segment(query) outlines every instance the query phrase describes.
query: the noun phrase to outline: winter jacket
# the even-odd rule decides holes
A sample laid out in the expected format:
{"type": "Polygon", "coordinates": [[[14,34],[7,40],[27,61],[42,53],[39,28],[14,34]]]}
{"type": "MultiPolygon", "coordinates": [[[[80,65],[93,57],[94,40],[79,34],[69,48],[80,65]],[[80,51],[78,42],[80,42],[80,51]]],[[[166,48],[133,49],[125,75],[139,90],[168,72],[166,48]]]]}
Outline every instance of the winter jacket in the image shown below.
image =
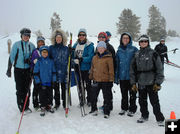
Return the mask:
{"type": "Polygon", "coordinates": [[[12,50],[10,54],[10,58],[11,64],[15,64],[16,69],[17,68],[24,69],[30,68],[30,65],[24,62],[24,61],[28,59],[30,60],[32,52],[35,48],[34,44],[28,41],[29,42],[21,41],[23,40],[16,42],[13,44],[12,50]]]}
{"type": "Polygon", "coordinates": [[[53,59],[55,66],[57,74],[57,81],[61,83],[64,82],[65,82],[67,73],[68,57],[69,54],[68,47],[63,45],[64,44],[54,44],[56,45],[51,45],[49,49],[49,55],[51,59],[53,59]]]}
{"type": "MultiPolygon", "coordinates": [[[[134,55],[138,50],[135,46],[132,46],[132,40],[130,35],[129,34],[130,39],[130,43],[125,47],[124,46],[122,43],[122,41],[119,47],[118,48],[116,55],[116,65],[115,78],[115,82],[118,82],[120,80],[130,80],[130,73],[129,75],[131,61],[134,55]]],[[[123,36],[122,34],[121,38],[122,40],[122,36],[123,36]]]]}
{"type": "Polygon", "coordinates": [[[101,55],[98,52],[93,58],[92,63],[90,71],[89,79],[93,80],[97,82],[113,82],[114,80],[114,72],[113,61],[112,56],[109,52],[105,52],[105,53],[101,55]]]}
{"type": "MultiPolygon", "coordinates": [[[[83,61],[81,63],[80,67],[81,71],[85,71],[90,70],[91,66],[91,62],[94,55],[94,43],[91,42],[87,40],[85,44],[82,45],[86,45],[84,47],[83,56],[82,54],[83,61]]],[[[77,58],[76,50],[75,52],[74,50],[73,54],[73,58],[77,58]]],[[[78,43],[79,42],[76,42],[73,47],[75,49],[77,47],[78,43]]]]}
{"type": "Polygon", "coordinates": [[[131,84],[135,84],[136,82],[140,85],[145,86],[145,85],[162,84],[164,77],[163,73],[162,64],[159,55],[152,49],[149,46],[145,48],[142,48],[138,51],[136,53],[131,63],[130,72],[130,80],[131,84]]]}
{"type": "Polygon", "coordinates": [[[33,73],[34,73],[34,79],[36,84],[40,83],[45,86],[51,86],[52,81],[53,82],[56,82],[56,72],[53,60],[51,60],[48,56],[47,58],[39,57],[37,63],[35,65],[33,73]]]}
{"type": "Polygon", "coordinates": [[[35,65],[34,62],[34,60],[39,58],[40,56],[39,48],[37,48],[33,50],[31,58],[31,62],[30,67],[33,69],[35,65]]]}
{"type": "Polygon", "coordinates": [[[52,44],[49,48],[49,54],[50,58],[54,61],[55,67],[57,74],[57,80],[60,84],[61,83],[66,81],[67,69],[68,61],[69,51],[67,45],[66,47],[67,42],[67,38],[65,32],[62,30],[55,30],[52,34],[51,40],[52,44]],[[62,36],[62,42],[61,44],[57,44],[55,40],[55,38],[57,34],[61,34],[62,36]]]}
{"type": "Polygon", "coordinates": [[[157,45],[156,44],[155,50],[159,55],[161,59],[162,63],[164,63],[164,59],[165,57],[167,61],[169,61],[168,58],[168,56],[166,52],[168,51],[167,46],[165,44],[161,44],[161,43],[157,45]],[[163,55],[163,53],[164,53],[164,54],[163,55]]]}
{"type": "Polygon", "coordinates": [[[116,64],[116,57],[114,48],[107,40],[106,47],[107,45],[107,50],[112,54],[113,62],[114,70],[115,72],[116,64]]]}

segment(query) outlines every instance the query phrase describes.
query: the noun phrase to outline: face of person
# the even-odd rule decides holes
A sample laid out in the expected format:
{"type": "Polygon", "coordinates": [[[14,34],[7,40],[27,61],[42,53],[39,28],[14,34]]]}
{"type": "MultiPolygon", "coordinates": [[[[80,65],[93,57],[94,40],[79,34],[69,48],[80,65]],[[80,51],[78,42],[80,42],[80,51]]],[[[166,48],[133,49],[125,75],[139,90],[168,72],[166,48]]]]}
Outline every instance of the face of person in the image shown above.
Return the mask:
{"type": "Polygon", "coordinates": [[[127,35],[123,35],[122,40],[123,45],[126,46],[129,44],[130,40],[129,36],[127,35]]]}
{"type": "Polygon", "coordinates": [[[62,42],[62,36],[61,35],[57,35],[56,38],[56,43],[59,44],[62,42]]]}
{"type": "Polygon", "coordinates": [[[80,41],[84,41],[86,38],[86,34],[84,32],[80,32],[78,36],[78,38],[80,41]]]}
{"type": "Polygon", "coordinates": [[[105,35],[102,34],[98,36],[98,41],[104,41],[105,43],[106,39],[105,35]]]}
{"type": "Polygon", "coordinates": [[[39,48],[44,45],[45,45],[44,42],[45,41],[40,41],[42,40],[38,41],[37,46],[38,44],[38,48],[39,48]]]}
{"type": "Polygon", "coordinates": [[[107,36],[107,39],[110,40],[111,36],[107,36]]]}
{"type": "Polygon", "coordinates": [[[26,35],[22,35],[22,40],[26,42],[29,41],[30,37],[26,35]]]}
{"type": "Polygon", "coordinates": [[[106,49],[103,47],[98,47],[97,49],[100,54],[104,53],[106,49]]]}
{"type": "Polygon", "coordinates": [[[43,50],[41,53],[42,57],[46,58],[48,55],[48,51],[47,50],[43,50]]]}
{"type": "Polygon", "coordinates": [[[144,40],[145,41],[140,41],[139,44],[141,48],[146,48],[148,45],[148,41],[144,40]]]}
{"type": "Polygon", "coordinates": [[[164,44],[165,44],[165,41],[163,40],[159,43],[164,44]]]}

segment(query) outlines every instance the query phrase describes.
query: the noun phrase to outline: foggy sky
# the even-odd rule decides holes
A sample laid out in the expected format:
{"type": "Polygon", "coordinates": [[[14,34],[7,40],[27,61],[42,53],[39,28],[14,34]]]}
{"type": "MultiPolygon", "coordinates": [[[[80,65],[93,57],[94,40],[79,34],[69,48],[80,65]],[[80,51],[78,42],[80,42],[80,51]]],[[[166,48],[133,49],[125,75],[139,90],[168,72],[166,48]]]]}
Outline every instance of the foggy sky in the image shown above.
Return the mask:
{"type": "Polygon", "coordinates": [[[21,28],[25,27],[29,27],[33,31],[37,30],[41,30],[43,34],[49,36],[51,32],[50,27],[50,19],[55,11],[60,14],[62,29],[66,31],[72,32],[76,35],[80,28],[87,28],[88,34],[93,35],[97,35],[99,32],[108,30],[112,32],[113,35],[115,35],[117,31],[116,24],[121,13],[124,8],[128,8],[132,10],[137,16],[141,17],[140,20],[142,25],[141,28],[141,33],[146,33],[148,26],[149,20],[148,15],[148,11],[149,7],[153,4],[158,7],[161,13],[165,18],[167,23],[167,30],[170,29],[176,30],[180,35],[180,7],[179,9],[180,4],[180,0],[0,0],[0,35],[8,33],[19,32],[21,28]]]}

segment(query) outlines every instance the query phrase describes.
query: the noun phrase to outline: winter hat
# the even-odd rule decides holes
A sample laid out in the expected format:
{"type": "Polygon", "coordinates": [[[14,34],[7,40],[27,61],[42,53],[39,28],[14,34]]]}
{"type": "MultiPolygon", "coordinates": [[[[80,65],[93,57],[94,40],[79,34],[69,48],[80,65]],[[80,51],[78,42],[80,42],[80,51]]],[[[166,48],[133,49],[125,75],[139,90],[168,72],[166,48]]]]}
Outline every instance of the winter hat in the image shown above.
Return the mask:
{"type": "Polygon", "coordinates": [[[40,50],[40,54],[43,50],[45,50],[49,51],[49,47],[47,46],[41,46],[39,50],[40,50]]]}
{"type": "Polygon", "coordinates": [[[78,32],[78,36],[80,33],[81,32],[82,32],[86,34],[87,36],[87,32],[85,28],[81,28],[78,32]]]}
{"type": "Polygon", "coordinates": [[[56,36],[61,35],[59,36],[63,37],[62,33],[58,32],[56,32],[55,37],[56,39],[56,36]]]}
{"type": "Polygon", "coordinates": [[[100,32],[98,35],[98,37],[102,35],[105,36],[105,37],[107,41],[107,34],[104,32],[100,32]]]}
{"type": "Polygon", "coordinates": [[[103,41],[99,41],[101,42],[98,42],[97,48],[100,47],[104,47],[106,50],[107,47],[105,42],[103,41]]]}
{"type": "Polygon", "coordinates": [[[165,38],[161,38],[160,41],[161,43],[161,41],[165,41],[165,38]]]}
{"type": "Polygon", "coordinates": [[[107,36],[112,36],[112,34],[108,31],[106,31],[107,36]]]}
{"type": "Polygon", "coordinates": [[[31,30],[28,28],[24,28],[20,30],[21,37],[23,36],[21,35],[29,36],[30,38],[31,34],[31,30]]]}
{"type": "Polygon", "coordinates": [[[37,44],[40,40],[41,41],[45,42],[45,38],[42,36],[38,36],[37,39],[37,44]]]}
{"type": "Polygon", "coordinates": [[[138,40],[138,42],[143,41],[148,41],[149,43],[149,37],[148,36],[144,34],[145,35],[141,35],[138,40]]]}

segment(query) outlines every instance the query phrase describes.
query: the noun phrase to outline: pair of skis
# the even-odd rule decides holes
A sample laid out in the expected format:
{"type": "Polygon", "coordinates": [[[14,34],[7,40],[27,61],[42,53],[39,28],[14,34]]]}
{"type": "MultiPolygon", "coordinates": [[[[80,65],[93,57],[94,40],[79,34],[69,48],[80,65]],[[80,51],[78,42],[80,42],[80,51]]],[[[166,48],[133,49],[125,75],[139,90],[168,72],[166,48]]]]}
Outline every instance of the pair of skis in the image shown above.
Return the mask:
{"type": "MultiPolygon", "coordinates": [[[[71,72],[72,64],[71,66],[72,58],[72,50],[73,52],[72,43],[72,33],[70,33],[70,43],[68,47],[69,47],[68,65],[67,70],[67,80],[66,87],[65,98],[66,96],[65,100],[66,98],[65,111],[65,117],[68,117],[69,109],[70,104],[71,106],[71,94],[70,90],[71,84],[71,72]]],[[[75,72],[75,79],[77,86],[78,96],[80,104],[81,114],[83,117],[87,114],[85,114],[84,103],[85,102],[84,99],[85,98],[84,95],[84,87],[82,82],[82,78],[80,70],[80,66],[78,63],[78,69],[80,80],[81,86],[80,84],[81,88],[79,87],[79,86],[78,80],[75,72]],[[81,92],[80,90],[81,89],[81,92]]]]}

